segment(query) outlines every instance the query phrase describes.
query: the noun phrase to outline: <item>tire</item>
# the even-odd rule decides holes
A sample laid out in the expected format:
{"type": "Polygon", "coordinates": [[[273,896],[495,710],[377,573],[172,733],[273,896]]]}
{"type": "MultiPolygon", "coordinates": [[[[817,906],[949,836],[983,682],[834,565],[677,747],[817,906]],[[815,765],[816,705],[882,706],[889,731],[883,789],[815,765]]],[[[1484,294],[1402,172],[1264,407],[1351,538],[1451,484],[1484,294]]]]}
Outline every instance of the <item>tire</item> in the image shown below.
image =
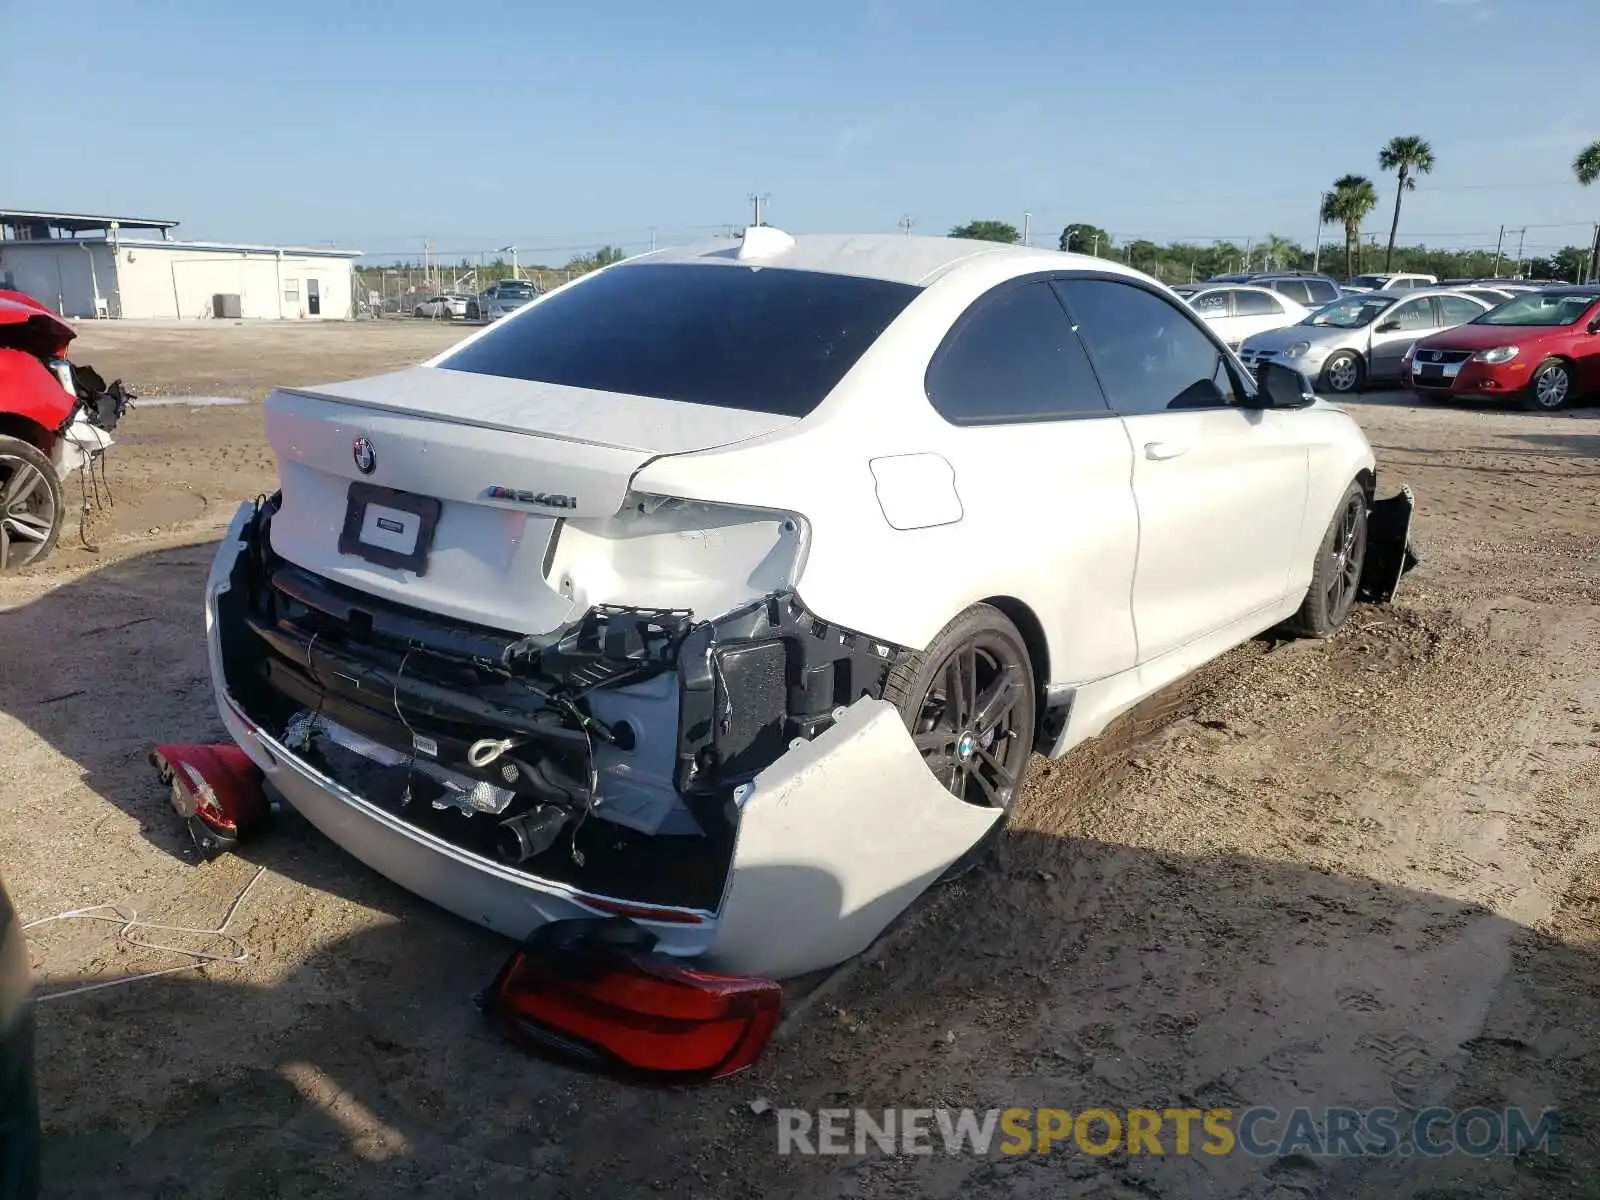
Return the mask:
{"type": "Polygon", "coordinates": [[[1327,638],[1345,621],[1356,601],[1367,544],[1368,496],[1359,481],[1352,481],[1343,494],[1317,549],[1312,580],[1300,609],[1288,624],[1289,629],[1301,637],[1327,638]]]}
{"type": "Polygon", "coordinates": [[[1320,376],[1319,385],[1334,394],[1347,395],[1360,391],[1365,382],[1366,371],[1364,362],[1359,354],[1347,350],[1337,352],[1326,362],[1320,376]]]}
{"type": "Polygon", "coordinates": [[[911,655],[894,669],[884,687],[883,699],[896,705],[935,776],[957,797],[980,806],[1011,808],[1032,753],[1037,701],[1035,681],[1026,645],[1013,623],[998,609],[982,604],[970,607],[948,624],[922,653],[911,655]],[[953,707],[947,702],[952,669],[961,669],[966,698],[953,707]],[[1004,706],[989,719],[985,714],[972,712],[974,699],[1004,706]],[[996,756],[991,736],[1005,740],[1006,748],[996,756]],[[1002,674],[1009,675],[1011,682],[1001,685],[1002,674]]]}
{"type": "Polygon", "coordinates": [[[1564,359],[1548,358],[1537,367],[1521,397],[1522,407],[1531,412],[1555,412],[1567,407],[1572,398],[1573,384],[1571,366],[1564,359]]]}
{"type": "Polygon", "coordinates": [[[426,316],[423,310],[422,306],[418,305],[413,311],[413,316],[417,318],[422,318],[426,316]]]}
{"type": "Polygon", "coordinates": [[[0,573],[19,570],[42,562],[56,546],[65,517],[61,484],[55,468],[48,458],[32,445],[19,439],[0,436],[0,573]]]}

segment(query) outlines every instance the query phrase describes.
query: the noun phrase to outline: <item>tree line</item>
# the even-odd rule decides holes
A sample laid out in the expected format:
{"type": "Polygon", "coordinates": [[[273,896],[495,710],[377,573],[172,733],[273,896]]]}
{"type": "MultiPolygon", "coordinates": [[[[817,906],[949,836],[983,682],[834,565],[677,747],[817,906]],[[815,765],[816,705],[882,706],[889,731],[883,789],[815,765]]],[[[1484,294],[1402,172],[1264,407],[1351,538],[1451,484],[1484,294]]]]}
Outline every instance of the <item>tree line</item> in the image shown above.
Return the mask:
{"type": "MultiPolygon", "coordinates": [[[[1398,245],[1403,198],[1415,189],[1418,176],[1432,174],[1437,160],[1427,139],[1412,135],[1395,137],[1378,151],[1379,169],[1396,174],[1395,202],[1386,247],[1361,245],[1360,228],[1378,204],[1377,188],[1369,177],[1357,174],[1341,175],[1323,195],[1320,210],[1322,224],[1341,227],[1344,240],[1310,250],[1295,241],[1272,234],[1244,246],[1224,241],[1205,246],[1188,243],[1161,244],[1137,239],[1118,244],[1106,229],[1087,223],[1068,223],[1057,240],[1060,250],[1117,258],[1170,284],[1247,270],[1332,270],[1342,252],[1345,278],[1380,270],[1433,274],[1442,278],[1500,275],[1514,268],[1509,255],[1478,250],[1453,250],[1398,245]]],[[[1552,255],[1522,259],[1521,273],[1530,278],[1578,280],[1600,277],[1599,246],[1569,246],[1552,255]]],[[[1017,227],[1005,221],[979,220],[951,228],[950,236],[1013,243],[1019,241],[1017,227]]],[[[1575,178],[1586,187],[1600,180],[1600,140],[1582,149],[1571,163],[1575,178]]]]}

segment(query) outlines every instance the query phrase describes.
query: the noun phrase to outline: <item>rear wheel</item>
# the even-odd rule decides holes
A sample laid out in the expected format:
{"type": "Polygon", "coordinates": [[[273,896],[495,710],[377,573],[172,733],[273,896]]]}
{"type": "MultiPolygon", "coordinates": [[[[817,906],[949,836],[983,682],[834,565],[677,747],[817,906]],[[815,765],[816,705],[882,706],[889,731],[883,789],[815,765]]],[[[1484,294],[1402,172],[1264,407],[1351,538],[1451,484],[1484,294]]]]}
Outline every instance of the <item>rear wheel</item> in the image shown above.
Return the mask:
{"type": "Polygon", "coordinates": [[[19,439],[0,436],[0,572],[18,570],[42,561],[55,548],[64,516],[64,509],[60,482],[53,464],[35,447],[19,439]]]}
{"type": "Polygon", "coordinates": [[[1546,360],[1536,369],[1522,398],[1523,406],[1530,411],[1543,412],[1554,412],[1563,409],[1570,401],[1572,390],[1572,377],[1569,365],[1562,360],[1553,358],[1546,360]]]}
{"type": "Polygon", "coordinates": [[[1293,631],[1304,636],[1321,638],[1331,635],[1348,616],[1356,601],[1365,557],[1367,537],[1368,497],[1359,481],[1351,481],[1318,547],[1311,585],[1299,611],[1289,624],[1293,631]]]}
{"type": "Polygon", "coordinates": [[[1323,369],[1321,377],[1322,386],[1332,393],[1343,395],[1358,391],[1365,379],[1365,366],[1359,355],[1351,351],[1339,351],[1329,358],[1323,369]]]}
{"type": "Polygon", "coordinates": [[[946,626],[923,654],[915,655],[895,669],[885,687],[884,699],[897,705],[926,764],[943,786],[960,799],[979,806],[1007,809],[1013,804],[1032,753],[1035,716],[1035,683],[1026,645],[1010,619],[990,605],[974,605],[946,626]]]}
{"type": "Polygon", "coordinates": [[[940,632],[924,652],[912,656],[895,668],[885,686],[883,698],[897,706],[925,763],[941,785],[966,803],[1003,810],[991,834],[953,864],[942,877],[950,880],[972,868],[1005,825],[1032,756],[1036,717],[1036,686],[1027,646],[1013,623],[998,609],[981,603],[964,611],[940,632]]]}

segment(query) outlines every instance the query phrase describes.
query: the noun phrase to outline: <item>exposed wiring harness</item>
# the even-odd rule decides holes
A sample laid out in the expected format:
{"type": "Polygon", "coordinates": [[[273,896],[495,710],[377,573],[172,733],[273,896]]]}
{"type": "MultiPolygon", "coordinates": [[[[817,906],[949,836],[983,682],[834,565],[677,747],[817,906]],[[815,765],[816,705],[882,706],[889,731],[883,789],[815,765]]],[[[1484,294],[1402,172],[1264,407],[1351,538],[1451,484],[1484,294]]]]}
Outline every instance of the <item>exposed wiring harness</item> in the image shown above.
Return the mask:
{"type": "Polygon", "coordinates": [[[79,919],[117,924],[117,941],[133,947],[187,956],[195,961],[177,966],[64,989],[35,996],[35,1000],[41,1003],[200,968],[209,963],[241,964],[249,959],[248,949],[237,936],[229,932],[229,926],[247,897],[267,870],[261,866],[233,901],[220,925],[211,930],[165,924],[141,919],[135,909],[121,905],[105,904],[72,910],[49,917],[40,918],[22,925],[23,932],[54,922],[79,919]],[[168,933],[180,933],[216,938],[233,946],[232,952],[208,951],[144,940],[134,934],[140,929],[168,933]]]}

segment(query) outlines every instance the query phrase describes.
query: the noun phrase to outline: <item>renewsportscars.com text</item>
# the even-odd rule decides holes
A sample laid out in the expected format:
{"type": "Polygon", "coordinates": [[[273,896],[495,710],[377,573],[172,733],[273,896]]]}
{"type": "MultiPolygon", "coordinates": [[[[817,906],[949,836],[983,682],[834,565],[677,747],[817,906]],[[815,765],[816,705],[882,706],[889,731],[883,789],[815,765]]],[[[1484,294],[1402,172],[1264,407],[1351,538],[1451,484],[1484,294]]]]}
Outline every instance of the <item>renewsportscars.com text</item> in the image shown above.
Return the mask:
{"type": "Polygon", "coordinates": [[[1559,1116],[1553,1111],[1527,1113],[1519,1109],[1426,1109],[1409,1114],[1393,1108],[1252,1109],[1057,1109],[1053,1108],[967,1109],[776,1109],[779,1154],[867,1155],[872,1154],[1022,1155],[1071,1152],[1102,1156],[1124,1149],[1128,1155],[1247,1155],[1272,1158],[1294,1153],[1334,1157],[1489,1155],[1558,1152],[1559,1116]]]}

